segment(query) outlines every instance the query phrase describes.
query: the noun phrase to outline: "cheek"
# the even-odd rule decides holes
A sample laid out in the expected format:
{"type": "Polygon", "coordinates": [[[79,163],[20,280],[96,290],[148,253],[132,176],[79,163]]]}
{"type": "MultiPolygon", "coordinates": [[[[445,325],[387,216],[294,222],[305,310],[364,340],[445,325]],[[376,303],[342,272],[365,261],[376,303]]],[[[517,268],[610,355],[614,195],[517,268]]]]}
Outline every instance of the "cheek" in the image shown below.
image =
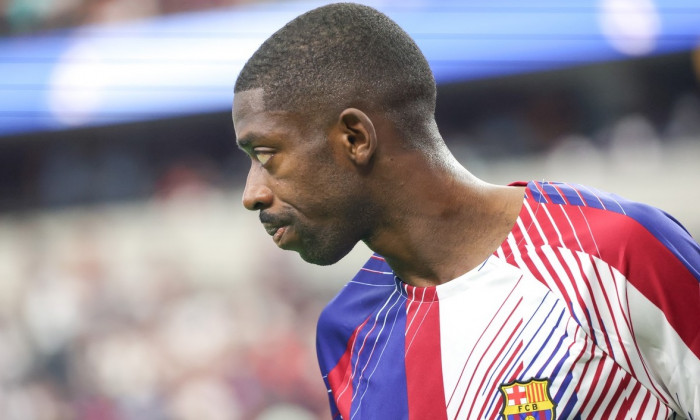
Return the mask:
{"type": "Polygon", "coordinates": [[[291,159],[285,162],[289,164],[276,183],[280,198],[308,217],[323,218],[335,218],[345,213],[345,209],[352,204],[352,199],[356,195],[358,179],[354,173],[338,163],[327,148],[319,148],[306,151],[304,159],[291,159]]]}

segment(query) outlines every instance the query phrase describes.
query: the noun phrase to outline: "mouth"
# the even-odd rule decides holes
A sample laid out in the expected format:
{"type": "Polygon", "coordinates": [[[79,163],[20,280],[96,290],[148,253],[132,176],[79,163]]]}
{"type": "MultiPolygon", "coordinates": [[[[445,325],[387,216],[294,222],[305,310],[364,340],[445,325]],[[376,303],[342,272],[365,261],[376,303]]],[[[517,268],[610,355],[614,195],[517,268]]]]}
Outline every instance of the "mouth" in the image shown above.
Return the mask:
{"type": "Polygon", "coordinates": [[[279,246],[282,238],[288,227],[287,225],[280,226],[278,225],[264,224],[264,227],[268,234],[273,237],[273,241],[279,246]]]}
{"type": "Polygon", "coordinates": [[[273,240],[278,247],[282,248],[286,237],[287,237],[291,227],[293,218],[290,214],[282,213],[275,215],[263,210],[259,215],[259,219],[267,233],[272,236],[273,240]]]}

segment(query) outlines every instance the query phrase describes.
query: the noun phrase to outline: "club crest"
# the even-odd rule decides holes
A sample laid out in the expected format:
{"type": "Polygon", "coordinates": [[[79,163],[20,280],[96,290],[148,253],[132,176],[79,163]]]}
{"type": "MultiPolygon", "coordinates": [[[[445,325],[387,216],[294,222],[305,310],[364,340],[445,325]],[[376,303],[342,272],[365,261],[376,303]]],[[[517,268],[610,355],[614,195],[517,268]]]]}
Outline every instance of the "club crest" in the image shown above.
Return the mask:
{"type": "Polygon", "coordinates": [[[556,415],[554,409],[556,405],[552,400],[550,396],[548,387],[549,383],[547,379],[536,379],[534,378],[526,382],[520,382],[516,381],[508,384],[501,385],[500,390],[504,398],[503,409],[501,413],[504,420],[556,420],[556,415]]]}

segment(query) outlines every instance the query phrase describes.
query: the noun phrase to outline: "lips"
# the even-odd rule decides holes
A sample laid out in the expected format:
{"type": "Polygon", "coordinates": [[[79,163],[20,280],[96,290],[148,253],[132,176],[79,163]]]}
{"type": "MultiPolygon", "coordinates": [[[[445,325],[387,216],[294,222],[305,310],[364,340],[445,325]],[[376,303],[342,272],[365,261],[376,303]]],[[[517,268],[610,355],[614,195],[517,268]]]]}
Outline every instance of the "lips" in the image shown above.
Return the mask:
{"type": "Polygon", "coordinates": [[[281,227],[275,232],[273,236],[273,241],[279,246],[281,246],[281,240],[283,236],[287,229],[286,225],[281,227]]]}
{"type": "Polygon", "coordinates": [[[277,225],[273,225],[264,223],[263,225],[265,229],[270,236],[274,236],[275,234],[282,226],[277,225]]]}
{"type": "Polygon", "coordinates": [[[281,246],[281,241],[285,233],[289,228],[290,224],[288,221],[289,219],[281,217],[278,215],[274,215],[264,212],[260,212],[260,220],[264,228],[269,235],[273,237],[273,241],[279,246],[281,246]]]}
{"type": "Polygon", "coordinates": [[[264,227],[268,234],[272,236],[275,243],[280,247],[280,242],[285,232],[287,231],[288,225],[282,225],[282,226],[274,224],[264,224],[264,227]]]}
{"type": "Polygon", "coordinates": [[[282,225],[263,223],[263,226],[267,232],[267,234],[274,237],[276,232],[285,226],[282,226],[282,225]]]}

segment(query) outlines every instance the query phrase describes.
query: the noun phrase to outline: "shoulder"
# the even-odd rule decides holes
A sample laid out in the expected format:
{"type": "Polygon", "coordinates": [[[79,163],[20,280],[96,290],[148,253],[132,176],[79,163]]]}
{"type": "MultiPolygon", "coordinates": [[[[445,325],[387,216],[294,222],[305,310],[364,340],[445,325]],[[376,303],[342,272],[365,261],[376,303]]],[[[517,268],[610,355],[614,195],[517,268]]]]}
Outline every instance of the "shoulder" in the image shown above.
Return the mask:
{"type": "Polygon", "coordinates": [[[359,271],[326,306],[319,317],[317,328],[317,351],[323,368],[325,358],[332,365],[343,353],[348,342],[356,330],[388,299],[395,295],[398,300],[401,294],[400,289],[395,280],[394,274],[389,266],[381,256],[374,254],[359,271]]]}
{"type": "Polygon", "coordinates": [[[579,184],[534,181],[527,184],[526,199],[532,210],[533,220],[552,232],[552,236],[559,236],[568,243],[568,248],[575,248],[601,258],[615,266],[627,264],[630,259],[644,259],[653,254],[676,260],[684,266],[696,279],[700,280],[700,247],[680,223],[670,215],[655,207],[626,199],[621,196],[579,184]]]}
{"type": "Polygon", "coordinates": [[[397,286],[391,269],[381,256],[374,254],[370,258],[358,272],[326,306],[322,312],[319,321],[319,329],[326,328],[336,328],[340,327],[353,328],[362,323],[365,319],[374,309],[378,303],[383,301],[396,290],[397,286]]]}

